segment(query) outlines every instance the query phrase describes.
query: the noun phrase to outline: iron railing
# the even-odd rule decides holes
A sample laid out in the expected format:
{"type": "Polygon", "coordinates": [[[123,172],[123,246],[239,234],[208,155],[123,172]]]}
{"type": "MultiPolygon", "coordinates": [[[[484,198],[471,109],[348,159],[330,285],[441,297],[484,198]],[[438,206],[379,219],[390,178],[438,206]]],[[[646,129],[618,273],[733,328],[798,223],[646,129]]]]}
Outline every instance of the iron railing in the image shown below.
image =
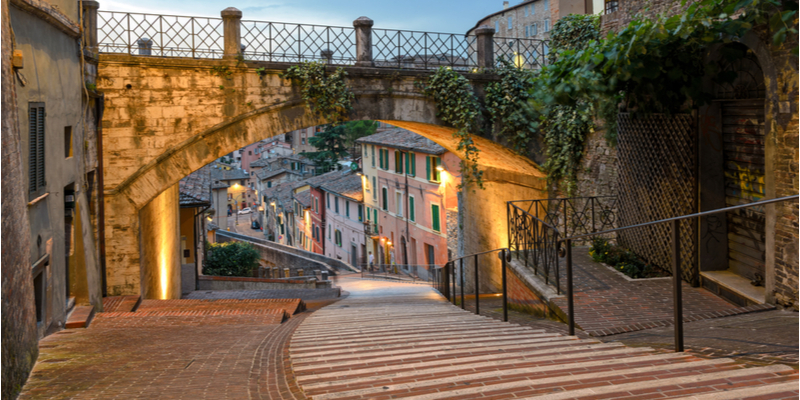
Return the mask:
{"type": "Polygon", "coordinates": [[[354,27],[346,27],[311,25],[287,23],[243,20],[241,24],[241,41],[243,48],[243,55],[247,60],[295,63],[306,61],[321,60],[330,64],[349,65],[355,64],[356,59],[355,50],[356,46],[355,31],[354,27]]]}
{"type": "MultiPolygon", "coordinates": [[[[509,233],[509,245],[512,255],[545,279],[546,284],[554,286],[560,295],[562,289],[560,284],[561,278],[558,257],[558,241],[566,237],[597,232],[616,227],[617,201],[616,196],[599,196],[595,197],[564,198],[512,201],[508,203],[507,209],[509,233]]],[[[612,235],[596,235],[592,236],[613,239],[612,235]]]]}
{"type": "Polygon", "coordinates": [[[422,264],[376,264],[370,265],[366,263],[361,263],[361,278],[373,278],[392,279],[402,281],[409,281],[413,283],[420,282],[430,282],[430,271],[436,267],[436,265],[422,264]]]}
{"type": "Polygon", "coordinates": [[[510,258],[509,248],[501,248],[463,256],[449,261],[445,265],[431,269],[431,285],[454,305],[460,304],[462,309],[466,309],[465,297],[470,294],[465,293],[466,277],[465,261],[473,260],[473,271],[472,278],[473,294],[475,301],[475,313],[480,315],[480,256],[498,253],[501,260],[501,285],[502,299],[503,321],[508,322],[507,274],[507,263],[510,258]]]}
{"type": "Polygon", "coordinates": [[[572,269],[572,246],[573,242],[599,235],[605,235],[627,230],[651,226],[659,224],[670,224],[671,255],[673,284],[673,298],[675,351],[680,352],[684,351],[681,263],[680,224],[681,220],[688,220],[735,210],[766,205],[786,201],[800,199],[799,194],[775,199],[764,200],[746,204],[691,214],[644,223],[610,229],[598,232],[580,234],[566,237],[560,241],[564,245],[566,258],[566,279],[568,307],[568,319],[569,335],[575,335],[575,329],[574,290],[572,269]]]}
{"type": "Polygon", "coordinates": [[[538,39],[494,37],[494,59],[498,61],[502,58],[513,63],[517,68],[530,69],[539,69],[547,64],[547,56],[549,49],[548,42],[538,39]]]}
{"type": "Polygon", "coordinates": [[[223,24],[221,18],[216,18],[149,14],[106,11],[98,11],[98,42],[100,52],[150,55],[165,57],[223,58],[223,24]]]}
{"type": "MultiPolygon", "coordinates": [[[[167,57],[222,58],[224,54],[224,38],[223,19],[217,18],[104,11],[98,11],[98,44],[100,52],[167,57]]],[[[246,60],[294,63],[317,60],[339,65],[352,65],[356,63],[356,28],[262,21],[242,20],[240,27],[242,55],[246,60]]],[[[478,60],[477,37],[459,34],[373,28],[371,32],[373,63],[377,67],[429,70],[446,67],[466,72],[477,71],[478,60]]],[[[494,59],[501,57],[513,61],[519,68],[538,68],[546,64],[547,43],[540,39],[494,38],[494,59]]]]}
{"type": "Polygon", "coordinates": [[[448,67],[458,70],[471,70],[478,67],[477,60],[476,37],[459,34],[383,29],[378,29],[372,28],[373,58],[376,67],[386,67],[410,69],[433,69],[441,67],[448,67]]]}

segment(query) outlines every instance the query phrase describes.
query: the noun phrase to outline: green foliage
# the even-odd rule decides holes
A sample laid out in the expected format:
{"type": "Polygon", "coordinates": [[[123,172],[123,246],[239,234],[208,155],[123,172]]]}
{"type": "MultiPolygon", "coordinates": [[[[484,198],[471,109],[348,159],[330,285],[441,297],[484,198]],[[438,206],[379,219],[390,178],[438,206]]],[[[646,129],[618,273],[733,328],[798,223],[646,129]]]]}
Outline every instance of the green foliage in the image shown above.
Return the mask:
{"type": "Polygon", "coordinates": [[[304,62],[288,69],[280,76],[284,79],[290,79],[295,84],[299,84],[302,98],[305,102],[308,109],[325,119],[330,123],[336,125],[346,120],[352,108],[352,103],[354,96],[347,86],[345,80],[347,74],[343,68],[338,68],[331,74],[326,73],[326,64],[318,62],[304,62]]]}
{"type": "Polygon", "coordinates": [[[600,15],[585,15],[571,14],[560,19],[554,24],[553,28],[550,32],[550,38],[549,45],[554,51],[549,52],[547,56],[549,63],[554,63],[560,50],[570,49],[577,50],[582,49],[589,43],[600,39],[600,15]]]}
{"type": "Polygon", "coordinates": [[[469,81],[463,76],[450,68],[440,67],[428,80],[424,85],[424,91],[426,95],[433,98],[437,108],[437,115],[444,123],[457,129],[453,135],[458,141],[457,151],[464,151],[465,157],[461,162],[462,186],[468,186],[474,182],[479,188],[484,189],[482,177],[484,172],[479,169],[478,161],[480,150],[476,147],[470,132],[478,126],[477,120],[480,113],[480,106],[477,98],[473,92],[469,81]]]}
{"type": "Polygon", "coordinates": [[[253,276],[252,271],[258,267],[259,254],[252,244],[245,242],[231,241],[233,242],[214,243],[207,245],[206,254],[203,267],[203,274],[215,276],[237,276],[246,277],[253,276]]]}
{"type": "Polygon", "coordinates": [[[630,277],[635,279],[662,276],[660,272],[652,266],[640,260],[638,256],[630,251],[613,244],[602,238],[595,238],[589,252],[590,256],[597,262],[605,263],[630,277]]]}
{"type": "Polygon", "coordinates": [[[529,102],[532,98],[532,91],[536,76],[535,71],[517,68],[509,61],[501,58],[499,61],[500,65],[494,72],[501,78],[499,82],[490,83],[486,88],[486,107],[490,114],[493,127],[500,137],[504,138],[513,149],[518,152],[524,152],[527,148],[529,142],[536,134],[539,127],[538,118],[530,118],[535,113],[530,108],[529,102]]]}
{"type": "Polygon", "coordinates": [[[231,79],[233,73],[228,66],[216,66],[212,68],[212,73],[225,79],[231,79]]]}
{"type": "Polygon", "coordinates": [[[568,196],[572,196],[577,188],[577,174],[580,168],[580,164],[583,154],[586,135],[594,130],[593,117],[593,106],[587,103],[574,106],[554,106],[549,109],[549,113],[543,118],[542,126],[547,146],[547,160],[543,166],[548,175],[548,184],[553,185],[560,181],[566,185],[565,190],[568,196]]]}
{"type": "Polygon", "coordinates": [[[341,125],[328,125],[324,126],[322,131],[309,139],[309,144],[313,145],[318,151],[314,152],[304,152],[303,155],[314,161],[317,165],[317,172],[322,173],[328,172],[336,167],[338,161],[347,156],[349,151],[351,155],[355,153],[356,139],[373,134],[377,130],[378,124],[376,121],[367,121],[351,121],[341,125]]]}
{"type": "Polygon", "coordinates": [[[262,77],[266,76],[266,68],[264,67],[260,67],[255,70],[256,74],[260,77],[258,78],[264,78],[262,77]]]}

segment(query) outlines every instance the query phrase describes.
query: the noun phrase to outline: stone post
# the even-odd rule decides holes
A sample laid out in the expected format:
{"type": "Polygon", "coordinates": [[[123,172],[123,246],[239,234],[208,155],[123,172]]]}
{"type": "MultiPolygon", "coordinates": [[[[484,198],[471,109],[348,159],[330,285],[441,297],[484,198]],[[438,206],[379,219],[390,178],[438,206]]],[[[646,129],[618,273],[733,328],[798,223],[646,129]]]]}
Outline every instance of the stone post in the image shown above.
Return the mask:
{"type": "Polygon", "coordinates": [[[333,51],[329,49],[325,49],[320,52],[320,57],[328,64],[332,64],[332,60],[334,53],[333,51]]]}
{"type": "Polygon", "coordinates": [[[304,271],[305,270],[301,269],[297,271],[297,276],[299,277],[303,277],[304,275],[304,271]]]}
{"type": "Polygon", "coordinates": [[[241,24],[242,12],[234,7],[229,7],[220,12],[223,19],[224,43],[224,53],[223,58],[228,59],[235,59],[241,50],[241,24]]]}
{"type": "Polygon", "coordinates": [[[479,68],[494,68],[494,47],[493,36],[495,32],[494,28],[486,25],[484,25],[475,29],[477,52],[477,63],[479,68]]]}
{"type": "Polygon", "coordinates": [[[153,41],[147,37],[143,37],[137,40],[138,50],[138,54],[141,55],[151,55],[152,53],[152,47],[153,41]]]}
{"type": "Polygon", "coordinates": [[[372,50],[372,42],[371,31],[374,21],[366,17],[361,16],[353,22],[356,33],[356,66],[363,67],[373,67],[374,65],[372,50]]]}
{"type": "Polygon", "coordinates": [[[97,23],[97,11],[99,8],[99,3],[96,1],[87,0],[82,1],[83,11],[84,34],[83,39],[85,48],[94,55],[98,54],[97,23]]]}
{"type": "Polygon", "coordinates": [[[328,279],[328,271],[322,271],[321,276],[321,281],[327,281],[328,279]]]}
{"type": "Polygon", "coordinates": [[[290,269],[288,268],[284,268],[284,276],[285,278],[289,278],[291,276],[290,273],[290,269]]]}

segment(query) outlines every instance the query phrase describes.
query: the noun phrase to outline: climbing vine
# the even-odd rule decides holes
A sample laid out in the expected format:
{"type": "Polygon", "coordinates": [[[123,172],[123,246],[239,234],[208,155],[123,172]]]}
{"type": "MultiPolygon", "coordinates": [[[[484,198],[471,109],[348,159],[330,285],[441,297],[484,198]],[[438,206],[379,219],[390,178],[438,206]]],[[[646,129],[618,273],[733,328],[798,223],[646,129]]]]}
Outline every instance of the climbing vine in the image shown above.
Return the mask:
{"type": "Polygon", "coordinates": [[[477,97],[473,92],[469,81],[463,76],[450,68],[440,67],[434,74],[430,76],[424,86],[424,93],[435,101],[437,111],[437,115],[445,123],[457,129],[453,135],[458,141],[457,151],[464,151],[465,157],[461,162],[462,186],[467,187],[474,182],[479,188],[484,189],[483,178],[483,171],[479,169],[478,160],[480,151],[475,144],[470,132],[478,127],[478,117],[480,113],[480,107],[477,97]]]}
{"type": "Polygon", "coordinates": [[[531,91],[536,77],[534,70],[516,68],[510,61],[500,58],[499,66],[494,72],[500,77],[499,81],[487,85],[486,92],[486,107],[490,114],[493,127],[498,136],[506,140],[510,147],[519,152],[525,152],[531,139],[535,137],[539,127],[539,121],[535,118],[530,118],[533,113],[528,102],[533,99],[531,91]]]}
{"type": "Polygon", "coordinates": [[[347,120],[349,113],[352,109],[352,103],[354,95],[347,86],[345,81],[347,74],[343,68],[338,68],[332,73],[328,74],[326,70],[326,64],[318,62],[304,62],[289,68],[280,76],[284,79],[289,79],[294,83],[299,84],[301,91],[301,96],[309,110],[327,120],[333,125],[337,125],[347,120]]]}

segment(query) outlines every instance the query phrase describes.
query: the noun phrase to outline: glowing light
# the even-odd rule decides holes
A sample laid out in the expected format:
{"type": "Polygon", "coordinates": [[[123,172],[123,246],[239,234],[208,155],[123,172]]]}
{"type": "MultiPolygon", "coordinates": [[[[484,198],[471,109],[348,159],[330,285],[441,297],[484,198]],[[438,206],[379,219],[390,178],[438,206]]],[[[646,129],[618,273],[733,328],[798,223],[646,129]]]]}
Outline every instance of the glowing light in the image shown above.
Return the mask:
{"type": "Polygon", "coordinates": [[[436,167],[436,170],[441,172],[446,170],[444,168],[442,165],[440,165],[436,167]]]}

